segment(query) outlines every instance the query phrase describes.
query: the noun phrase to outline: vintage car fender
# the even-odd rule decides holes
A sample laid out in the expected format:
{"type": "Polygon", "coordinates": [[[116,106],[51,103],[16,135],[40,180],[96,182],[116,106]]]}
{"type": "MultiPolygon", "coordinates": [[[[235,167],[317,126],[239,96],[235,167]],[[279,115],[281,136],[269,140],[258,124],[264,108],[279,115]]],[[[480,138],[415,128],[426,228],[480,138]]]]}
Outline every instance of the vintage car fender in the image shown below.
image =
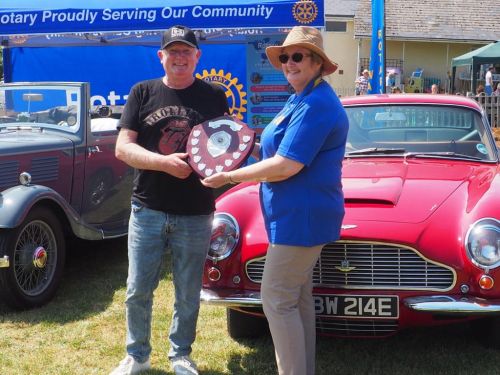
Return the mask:
{"type": "Polygon", "coordinates": [[[0,228],[14,228],[20,225],[35,204],[44,201],[50,201],[58,205],[63,211],[70,224],[72,231],[77,237],[88,240],[99,240],[105,237],[101,230],[90,226],[82,221],[78,214],[59,193],[45,186],[37,185],[19,185],[8,189],[0,193],[0,228]]]}

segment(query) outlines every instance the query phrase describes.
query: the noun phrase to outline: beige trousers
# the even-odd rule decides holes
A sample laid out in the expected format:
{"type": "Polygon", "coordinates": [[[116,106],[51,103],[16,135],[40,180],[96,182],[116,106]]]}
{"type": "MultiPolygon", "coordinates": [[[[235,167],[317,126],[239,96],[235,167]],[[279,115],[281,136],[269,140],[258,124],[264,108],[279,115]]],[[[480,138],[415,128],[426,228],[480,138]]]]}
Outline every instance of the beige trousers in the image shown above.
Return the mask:
{"type": "Polygon", "coordinates": [[[270,244],[268,248],[262,281],[261,292],[264,312],[267,318],[273,340],[279,375],[314,375],[315,369],[315,348],[316,342],[314,301],[312,295],[312,272],[323,246],[301,247],[270,244]]]}

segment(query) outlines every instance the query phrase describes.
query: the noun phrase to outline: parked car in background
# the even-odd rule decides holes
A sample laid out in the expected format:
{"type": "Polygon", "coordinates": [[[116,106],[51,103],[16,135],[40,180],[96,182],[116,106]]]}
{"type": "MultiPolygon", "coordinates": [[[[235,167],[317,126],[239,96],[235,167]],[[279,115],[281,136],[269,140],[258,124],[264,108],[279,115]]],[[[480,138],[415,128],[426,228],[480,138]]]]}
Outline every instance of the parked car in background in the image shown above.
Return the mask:
{"type": "Polygon", "coordinates": [[[0,85],[0,300],[16,308],[29,308],[45,304],[55,295],[63,271],[66,253],[72,250],[67,246],[66,238],[73,237],[89,240],[99,240],[126,235],[129,215],[129,199],[132,177],[130,169],[115,158],[114,151],[117,134],[116,125],[118,120],[112,116],[109,107],[90,108],[89,86],[85,83],[46,82],[42,83],[16,83],[0,85]]]}
{"type": "MultiPolygon", "coordinates": [[[[414,94],[360,96],[341,99],[351,121],[343,169],[343,186],[346,210],[340,240],[325,245],[314,270],[313,281],[318,333],[337,336],[360,337],[381,337],[394,334],[404,328],[470,321],[482,328],[482,337],[494,344],[500,342],[500,175],[499,153],[483,110],[475,101],[457,96],[414,94]]],[[[239,184],[218,198],[210,248],[204,271],[202,301],[227,307],[228,330],[232,337],[249,337],[261,333],[264,326],[260,295],[260,288],[268,244],[258,198],[258,184],[239,184]]]]}

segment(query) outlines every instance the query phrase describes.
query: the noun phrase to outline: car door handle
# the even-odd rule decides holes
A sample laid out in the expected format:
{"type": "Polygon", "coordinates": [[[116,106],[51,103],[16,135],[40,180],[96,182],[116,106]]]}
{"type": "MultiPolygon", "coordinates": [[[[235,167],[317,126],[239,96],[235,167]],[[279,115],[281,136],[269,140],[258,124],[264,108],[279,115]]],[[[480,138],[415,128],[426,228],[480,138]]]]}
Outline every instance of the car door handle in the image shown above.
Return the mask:
{"type": "Polygon", "coordinates": [[[99,147],[100,146],[95,145],[93,146],[89,146],[88,149],[88,155],[91,156],[93,154],[102,152],[99,147]]]}

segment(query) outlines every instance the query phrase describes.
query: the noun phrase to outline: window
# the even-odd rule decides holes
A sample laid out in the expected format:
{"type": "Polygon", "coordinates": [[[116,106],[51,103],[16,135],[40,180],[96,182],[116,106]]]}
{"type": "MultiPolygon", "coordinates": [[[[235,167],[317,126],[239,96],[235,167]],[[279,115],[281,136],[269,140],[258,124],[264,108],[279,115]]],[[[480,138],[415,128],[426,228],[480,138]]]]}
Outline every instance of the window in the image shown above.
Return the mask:
{"type": "Polygon", "coordinates": [[[337,32],[346,32],[347,30],[347,22],[335,21],[326,21],[326,31],[337,32]]]}

